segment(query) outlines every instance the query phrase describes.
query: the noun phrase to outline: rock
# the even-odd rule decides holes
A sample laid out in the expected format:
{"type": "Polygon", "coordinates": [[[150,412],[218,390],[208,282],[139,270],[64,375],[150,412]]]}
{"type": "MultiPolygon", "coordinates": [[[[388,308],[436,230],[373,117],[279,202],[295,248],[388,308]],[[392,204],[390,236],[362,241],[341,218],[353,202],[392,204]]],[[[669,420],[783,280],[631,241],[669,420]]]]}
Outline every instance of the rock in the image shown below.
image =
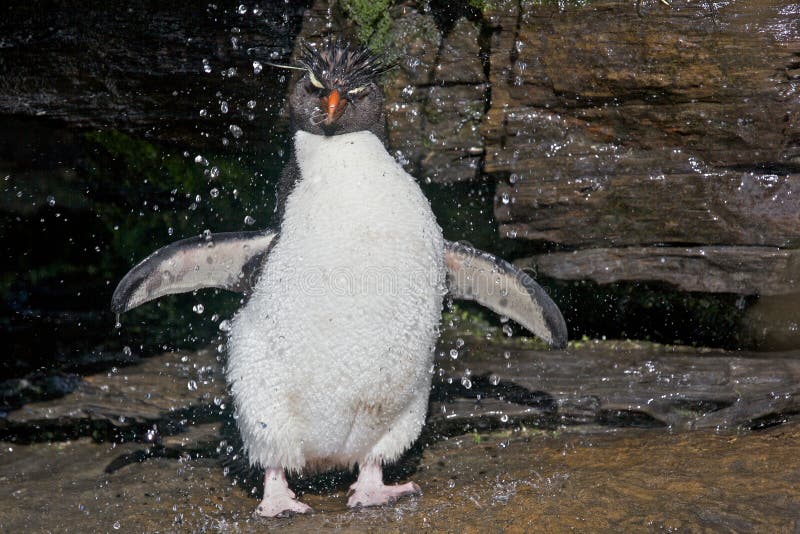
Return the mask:
{"type": "Polygon", "coordinates": [[[474,24],[462,16],[454,25],[448,34],[444,37],[439,54],[438,62],[435,69],[435,82],[441,84],[452,84],[456,83],[473,84],[483,82],[486,78],[481,60],[481,53],[479,40],[480,36],[480,29],[474,24]]]}
{"type": "Polygon", "coordinates": [[[314,515],[267,521],[252,516],[260,494],[260,473],[247,468],[234,432],[214,351],[163,354],[112,372],[87,376],[77,389],[60,399],[31,404],[10,414],[3,431],[4,444],[0,452],[0,485],[8,494],[0,502],[0,526],[4,530],[222,530],[253,531],[274,528],[289,532],[328,530],[493,529],[499,524],[510,530],[574,528],[596,530],[661,526],[675,530],[701,522],[707,528],[773,531],[795,519],[800,500],[800,462],[794,445],[800,437],[800,425],[788,422],[800,403],[800,362],[796,352],[760,355],[632,343],[575,343],[567,352],[524,349],[526,341],[468,338],[457,360],[443,355],[434,389],[429,418],[419,442],[387,476],[387,482],[412,479],[422,487],[423,496],[402,500],[393,506],[351,512],[345,506],[347,489],[355,475],[337,472],[292,478],[292,486],[315,511],[314,515]],[[139,433],[95,433],[85,436],[53,431],[88,419],[122,428],[140,427],[139,433]],[[740,426],[762,428],[782,423],[778,428],[750,433],[740,426]],[[210,408],[205,418],[195,417],[198,406],[210,408]],[[671,431],[629,428],[667,426],[671,431]],[[30,439],[18,440],[26,428],[30,439]]]}
{"type": "MultiPolygon", "coordinates": [[[[99,423],[115,427],[141,429],[155,423],[186,418],[190,410],[220,413],[225,408],[220,406],[226,397],[224,380],[214,350],[208,349],[192,353],[170,353],[144,359],[138,364],[84,377],[78,385],[64,397],[40,402],[31,403],[11,412],[0,423],[0,431],[8,437],[19,436],[24,440],[30,438],[33,433],[46,429],[57,433],[62,429],[68,436],[73,428],[82,426],[92,428],[91,423],[99,423]]],[[[202,422],[202,417],[194,422],[202,422]]]]}
{"type": "Polygon", "coordinates": [[[795,16],[780,1],[754,5],[730,4],[720,8],[674,1],[670,7],[648,4],[639,14],[626,2],[598,2],[566,9],[532,3],[508,2],[485,14],[494,31],[490,59],[491,104],[482,127],[486,148],[484,171],[499,179],[495,205],[500,234],[506,238],[553,242],[579,249],[574,255],[562,253],[534,259],[547,274],[568,279],[664,281],[689,291],[770,294],[791,291],[796,272],[786,262],[795,252],[755,249],[746,261],[736,262],[742,247],[798,248],[800,201],[800,96],[796,84],[800,37],[795,16]],[[699,259],[697,253],[714,249],[713,258],[699,259]],[[781,259],[764,271],[774,253],[781,259]],[[667,251],[660,245],[674,245],[677,250],[667,251]],[[669,268],[659,261],[670,257],[669,268]]]}
{"type": "Polygon", "coordinates": [[[122,455],[136,453],[137,444],[96,443],[88,439],[63,442],[5,446],[0,453],[0,482],[6,493],[0,503],[0,524],[4,530],[153,531],[209,531],[261,532],[274,529],[290,533],[341,531],[492,531],[500,525],[508,532],[580,530],[597,531],[616,530],[635,531],[656,528],[671,530],[702,528],[730,531],[780,531],[797,527],[797,511],[800,506],[800,462],[796,450],[800,427],[794,424],[759,432],[732,435],[711,430],[683,433],[635,429],[605,433],[546,432],[523,430],[456,436],[430,445],[417,454],[416,467],[402,477],[419,483],[423,495],[402,500],[391,506],[352,511],[345,508],[347,487],[353,479],[332,474],[309,481],[292,481],[301,498],[315,509],[313,514],[273,520],[255,518],[252,513],[258,503],[259,490],[225,475],[214,454],[148,458],[109,472],[104,468],[122,455]]]}
{"type": "MultiPolygon", "coordinates": [[[[592,171],[577,168],[563,172],[556,165],[548,167],[549,160],[543,157],[537,163],[517,161],[512,169],[541,167],[524,177],[518,174],[509,183],[498,185],[494,213],[500,223],[499,230],[506,237],[549,241],[577,247],[598,247],[665,244],[692,244],[794,247],[800,239],[798,212],[800,193],[800,174],[782,176],[759,173],[724,173],[706,177],[688,174],[657,175],[630,174],[619,169],[607,169],[599,176],[592,171]]],[[[568,164],[578,166],[587,161],[580,157],[568,158],[568,164]]],[[[537,137],[539,145],[548,145],[547,141],[537,137]]]]}
{"type": "MultiPolygon", "coordinates": [[[[562,352],[522,349],[499,342],[489,344],[479,338],[470,338],[456,361],[449,357],[448,339],[444,341],[428,417],[428,432],[450,434],[476,429],[512,426],[522,421],[540,424],[608,424],[610,417],[619,424],[646,424],[677,428],[750,427],[770,418],[777,419],[800,408],[800,363],[795,352],[765,357],[747,353],[661,347],[645,344],[592,343],[573,346],[566,357],[562,352]]],[[[0,424],[0,433],[7,441],[28,442],[48,433],[53,436],[124,435],[140,440],[156,424],[159,439],[186,432],[186,426],[229,421],[229,401],[220,367],[212,349],[192,353],[169,353],[145,359],[135,365],[84,377],[75,389],[61,398],[31,403],[10,412],[0,424]]]]}
{"type": "Polygon", "coordinates": [[[671,284],[681,291],[769,295],[783,295],[797,292],[800,288],[800,255],[797,250],[789,250],[772,247],[746,246],[725,246],[684,247],[673,246],[669,247],[626,247],[576,250],[572,252],[554,252],[516,261],[518,267],[532,270],[536,275],[563,280],[576,280],[589,279],[602,285],[624,281],[646,281],[657,279],[671,284]]]}
{"type": "Polygon", "coordinates": [[[452,396],[434,396],[427,423],[467,431],[511,424],[614,424],[682,428],[722,428],[759,426],[766,421],[781,420],[783,416],[800,408],[800,362],[797,351],[773,354],[770,358],[754,353],[670,347],[641,343],[618,344],[602,342],[577,343],[566,352],[511,349],[502,357],[500,348],[473,340],[465,354],[455,360],[441,358],[442,375],[436,382],[438,388],[444,387],[452,396]]]}
{"type": "Polygon", "coordinates": [[[288,81],[266,65],[260,74],[254,73],[253,61],[282,61],[291,51],[303,9],[273,3],[239,12],[239,2],[219,2],[201,7],[186,4],[152,5],[133,3],[122,9],[103,6],[89,0],[67,5],[7,4],[0,8],[0,34],[4,35],[0,71],[8,73],[0,84],[0,112],[1,116],[38,117],[62,122],[74,128],[120,130],[185,147],[218,148],[232,123],[244,130],[244,139],[262,152],[276,150],[270,136],[263,136],[263,117],[277,113],[288,81]],[[246,105],[251,99],[259,104],[252,109],[246,105]],[[226,102],[229,112],[221,111],[222,102],[226,102]]]}

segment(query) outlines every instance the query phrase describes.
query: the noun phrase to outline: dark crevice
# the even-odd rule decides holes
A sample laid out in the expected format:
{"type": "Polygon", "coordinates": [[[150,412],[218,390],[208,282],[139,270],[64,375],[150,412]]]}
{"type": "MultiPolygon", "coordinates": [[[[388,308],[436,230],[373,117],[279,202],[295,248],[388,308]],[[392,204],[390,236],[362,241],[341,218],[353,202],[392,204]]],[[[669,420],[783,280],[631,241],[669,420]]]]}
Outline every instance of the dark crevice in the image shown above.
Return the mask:
{"type": "Polygon", "coordinates": [[[456,23],[459,19],[464,18],[472,22],[478,23],[482,22],[482,14],[479,8],[471,5],[467,0],[431,0],[428,5],[437,27],[443,36],[447,36],[453,29],[456,23]]]}

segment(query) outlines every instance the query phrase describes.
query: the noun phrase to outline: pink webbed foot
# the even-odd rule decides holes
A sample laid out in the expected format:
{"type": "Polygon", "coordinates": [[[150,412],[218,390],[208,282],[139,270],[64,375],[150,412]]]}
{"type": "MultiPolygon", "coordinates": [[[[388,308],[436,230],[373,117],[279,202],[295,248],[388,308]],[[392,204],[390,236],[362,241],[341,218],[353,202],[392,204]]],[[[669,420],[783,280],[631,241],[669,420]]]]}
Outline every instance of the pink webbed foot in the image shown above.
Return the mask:
{"type": "Polygon", "coordinates": [[[352,492],[347,503],[349,508],[379,506],[391,503],[403,496],[422,493],[417,483],[410,482],[403,484],[390,486],[383,483],[380,463],[371,463],[360,467],[357,481],[349,487],[352,492]]]}
{"type": "Polygon", "coordinates": [[[309,506],[296,499],[295,494],[289,488],[282,468],[268,468],[266,472],[264,486],[264,496],[262,501],[256,509],[255,514],[264,517],[283,517],[295,514],[299,514],[311,512],[312,510],[309,506]]]}

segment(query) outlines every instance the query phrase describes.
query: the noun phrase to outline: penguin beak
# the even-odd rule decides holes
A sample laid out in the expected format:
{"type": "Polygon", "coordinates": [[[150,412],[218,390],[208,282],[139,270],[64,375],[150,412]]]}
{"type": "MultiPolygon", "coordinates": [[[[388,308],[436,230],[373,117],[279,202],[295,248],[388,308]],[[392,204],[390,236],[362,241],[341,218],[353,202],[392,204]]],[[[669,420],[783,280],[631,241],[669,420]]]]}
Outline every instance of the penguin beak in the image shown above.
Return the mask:
{"type": "Polygon", "coordinates": [[[339,91],[334,89],[325,97],[321,98],[321,106],[326,114],[326,118],[324,122],[326,125],[330,125],[336,121],[342,114],[347,103],[347,100],[341,98],[339,91]]]}

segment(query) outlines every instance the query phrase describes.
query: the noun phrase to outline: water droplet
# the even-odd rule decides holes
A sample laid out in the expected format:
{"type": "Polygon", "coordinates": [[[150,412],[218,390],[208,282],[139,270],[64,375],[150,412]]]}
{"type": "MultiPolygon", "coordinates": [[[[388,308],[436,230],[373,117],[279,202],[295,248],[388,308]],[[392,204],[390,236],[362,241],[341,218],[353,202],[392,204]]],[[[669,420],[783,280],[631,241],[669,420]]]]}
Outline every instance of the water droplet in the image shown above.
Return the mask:
{"type": "Polygon", "coordinates": [[[219,190],[216,188],[212,188],[209,192],[211,198],[217,198],[219,195],[219,190]]]}
{"type": "Polygon", "coordinates": [[[247,107],[250,109],[254,109],[256,106],[256,101],[254,100],[249,100],[247,103],[247,107]]]}
{"type": "Polygon", "coordinates": [[[472,384],[471,380],[467,377],[466,376],[461,378],[461,385],[466,389],[471,389],[472,385],[472,384]]]}
{"type": "Polygon", "coordinates": [[[244,219],[244,223],[247,225],[252,225],[256,222],[254,218],[249,215],[247,215],[244,219]]]}
{"type": "Polygon", "coordinates": [[[131,356],[132,352],[131,348],[128,346],[124,346],[123,349],[123,354],[126,356],[131,356]]]}
{"type": "Polygon", "coordinates": [[[115,521],[112,526],[114,530],[119,530],[121,527],[121,525],[119,521],[115,521]]]}
{"type": "Polygon", "coordinates": [[[451,479],[449,479],[447,483],[449,489],[451,489],[455,488],[456,484],[455,480],[451,479]]]}
{"type": "Polygon", "coordinates": [[[47,204],[52,207],[53,206],[55,205],[56,201],[54,196],[51,195],[47,197],[47,204]]]}
{"type": "Polygon", "coordinates": [[[197,304],[193,306],[192,310],[196,313],[198,314],[202,314],[204,311],[204,306],[201,304],[197,304]]]}
{"type": "Polygon", "coordinates": [[[220,169],[217,167],[215,166],[210,169],[210,177],[213,178],[217,178],[220,174],[220,169]]]}
{"type": "Polygon", "coordinates": [[[218,327],[220,331],[227,332],[231,331],[231,325],[229,320],[225,320],[221,321],[218,327]]]}
{"type": "Polygon", "coordinates": [[[243,132],[241,128],[237,125],[231,124],[229,127],[229,129],[234,138],[238,138],[242,136],[243,132]]]}
{"type": "Polygon", "coordinates": [[[259,74],[262,72],[263,68],[262,64],[258,61],[254,61],[252,62],[253,72],[255,75],[259,74]]]}
{"type": "Polygon", "coordinates": [[[188,390],[192,391],[196,391],[198,388],[197,382],[194,380],[190,380],[187,382],[187,386],[188,390]]]}
{"type": "Polygon", "coordinates": [[[243,15],[247,13],[247,8],[244,4],[240,4],[237,9],[237,12],[241,15],[243,15]]]}
{"type": "Polygon", "coordinates": [[[506,414],[503,414],[500,418],[501,422],[504,422],[502,423],[508,422],[509,418],[510,417],[506,414]]]}
{"type": "Polygon", "coordinates": [[[212,69],[207,59],[203,59],[202,61],[203,67],[203,71],[207,74],[211,73],[212,69]]]}
{"type": "Polygon", "coordinates": [[[509,193],[503,192],[501,195],[501,201],[503,204],[507,204],[510,202],[510,198],[508,194],[509,193]]]}
{"type": "Polygon", "coordinates": [[[500,381],[500,377],[498,375],[494,374],[492,374],[489,379],[491,384],[491,385],[496,386],[498,385],[500,381]]]}
{"type": "Polygon", "coordinates": [[[223,114],[228,112],[229,109],[228,104],[226,101],[222,101],[220,104],[220,110],[223,114]]]}
{"type": "Polygon", "coordinates": [[[208,115],[208,111],[204,108],[199,111],[199,115],[202,117],[206,117],[208,115]]]}
{"type": "Polygon", "coordinates": [[[454,348],[449,351],[449,354],[452,359],[457,359],[459,354],[458,350],[454,348]]]}

